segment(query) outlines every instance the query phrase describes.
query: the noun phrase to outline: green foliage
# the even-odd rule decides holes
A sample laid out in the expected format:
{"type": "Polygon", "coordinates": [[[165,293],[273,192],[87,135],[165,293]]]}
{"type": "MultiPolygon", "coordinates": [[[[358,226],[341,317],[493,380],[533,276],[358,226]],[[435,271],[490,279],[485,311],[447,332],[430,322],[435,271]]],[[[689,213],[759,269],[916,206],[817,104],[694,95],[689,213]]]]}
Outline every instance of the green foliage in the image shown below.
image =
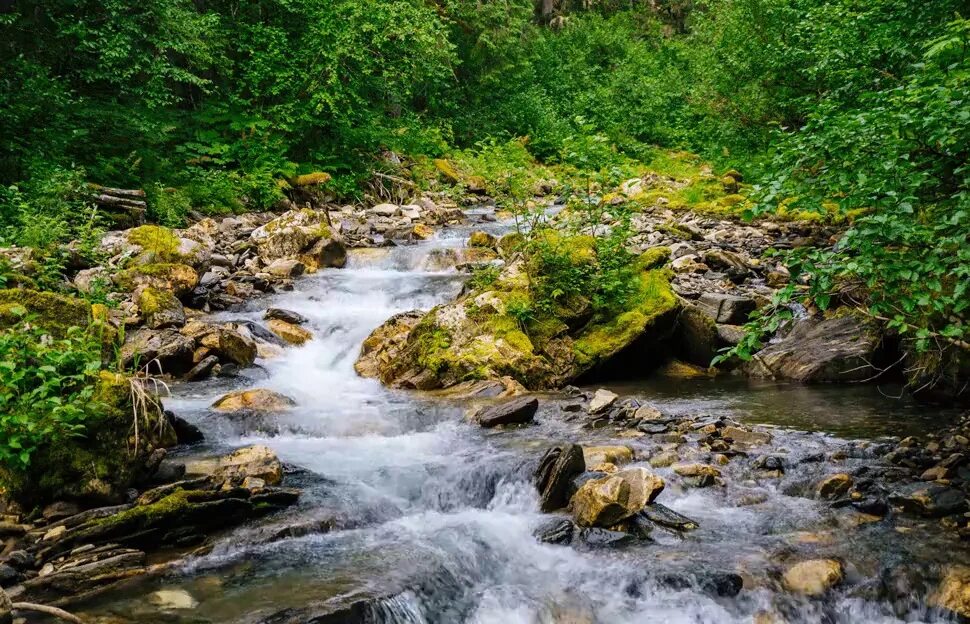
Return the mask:
{"type": "Polygon", "coordinates": [[[27,468],[34,453],[42,446],[52,446],[83,433],[85,422],[96,415],[100,407],[94,396],[97,377],[102,364],[102,345],[95,335],[83,327],[71,327],[63,338],[51,338],[44,330],[34,326],[30,318],[25,318],[18,326],[0,332],[0,385],[5,389],[0,395],[0,469],[16,473],[27,468]]]}

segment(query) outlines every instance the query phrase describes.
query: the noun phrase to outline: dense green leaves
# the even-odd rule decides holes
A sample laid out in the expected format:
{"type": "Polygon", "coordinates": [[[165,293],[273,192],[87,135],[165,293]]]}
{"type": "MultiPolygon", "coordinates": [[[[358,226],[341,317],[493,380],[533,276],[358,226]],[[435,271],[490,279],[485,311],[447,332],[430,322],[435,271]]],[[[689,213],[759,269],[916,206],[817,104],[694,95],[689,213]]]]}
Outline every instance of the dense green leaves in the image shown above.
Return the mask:
{"type": "Polygon", "coordinates": [[[83,433],[85,422],[99,413],[99,404],[94,400],[95,382],[102,363],[102,346],[97,339],[86,333],[86,328],[76,327],[70,329],[66,337],[57,340],[31,324],[30,319],[26,319],[10,331],[0,332],[0,385],[4,390],[0,394],[0,469],[17,471],[29,465],[32,454],[41,446],[54,444],[83,433]]]}

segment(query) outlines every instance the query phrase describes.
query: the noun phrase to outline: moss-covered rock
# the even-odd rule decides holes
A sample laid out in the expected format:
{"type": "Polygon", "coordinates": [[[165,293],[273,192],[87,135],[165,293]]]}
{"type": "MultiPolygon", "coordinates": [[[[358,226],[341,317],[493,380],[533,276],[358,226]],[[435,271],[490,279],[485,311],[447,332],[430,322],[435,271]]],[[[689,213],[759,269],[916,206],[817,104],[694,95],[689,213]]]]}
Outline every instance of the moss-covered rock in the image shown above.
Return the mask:
{"type": "Polygon", "coordinates": [[[155,289],[171,291],[176,297],[182,297],[188,294],[198,285],[199,279],[198,273],[189,265],[177,263],[156,263],[154,264],[136,265],[115,275],[114,279],[116,284],[122,289],[132,292],[140,287],[150,287],[155,289]]]}
{"type": "Polygon", "coordinates": [[[253,231],[250,236],[257,246],[260,258],[264,264],[283,258],[295,257],[312,246],[319,240],[334,238],[333,231],[327,223],[326,213],[306,208],[285,213],[253,231]]]}
{"type": "Polygon", "coordinates": [[[33,323],[56,337],[63,337],[72,326],[87,327],[92,320],[91,307],[87,302],[73,297],[53,293],[22,288],[0,290],[0,329],[16,325],[26,316],[33,318],[33,323]]]}
{"type": "Polygon", "coordinates": [[[148,287],[141,290],[137,299],[138,306],[146,326],[153,329],[158,329],[183,326],[186,321],[185,311],[181,303],[171,291],[148,287]]]}
{"type": "MultiPolygon", "coordinates": [[[[671,274],[661,267],[670,255],[666,249],[650,250],[632,264],[635,287],[624,308],[612,314],[594,315],[590,301],[581,295],[566,298],[547,310],[535,301],[534,284],[542,281],[543,264],[535,259],[520,258],[506,266],[495,281],[465,294],[459,300],[436,307],[416,322],[412,316],[403,324],[398,316],[374,332],[366,342],[357,370],[380,378],[385,384],[422,389],[447,388],[466,381],[510,377],[530,389],[552,388],[574,380],[654,333],[667,335],[675,321],[679,303],[669,286],[671,274]]],[[[557,249],[565,261],[581,265],[597,262],[594,238],[586,236],[565,237],[550,231],[543,242],[557,249]]]]}
{"type": "Polygon", "coordinates": [[[138,388],[134,390],[128,377],[102,370],[97,383],[93,400],[98,407],[97,416],[85,422],[82,434],[53,446],[43,446],[36,451],[27,470],[21,473],[2,473],[0,478],[12,497],[26,508],[59,499],[71,499],[101,503],[117,502],[132,484],[146,477],[149,456],[154,449],[174,446],[177,442],[175,434],[158,401],[138,388]]]}

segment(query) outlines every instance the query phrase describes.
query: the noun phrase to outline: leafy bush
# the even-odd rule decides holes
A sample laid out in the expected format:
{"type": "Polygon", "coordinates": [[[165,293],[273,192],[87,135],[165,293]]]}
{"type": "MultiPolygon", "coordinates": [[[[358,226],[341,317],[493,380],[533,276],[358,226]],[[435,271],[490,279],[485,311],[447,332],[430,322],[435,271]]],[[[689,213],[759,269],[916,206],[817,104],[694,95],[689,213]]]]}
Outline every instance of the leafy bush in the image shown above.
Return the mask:
{"type": "Polygon", "coordinates": [[[83,327],[72,327],[64,338],[54,339],[26,319],[17,326],[0,332],[0,385],[5,389],[0,395],[0,467],[6,471],[17,472],[29,467],[33,453],[43,446],[55,446],[64,440],[83,434],[86,421],[97,415],[100,407],[94,396],[95,383],[102,364],[102,343],[83,327]]]}

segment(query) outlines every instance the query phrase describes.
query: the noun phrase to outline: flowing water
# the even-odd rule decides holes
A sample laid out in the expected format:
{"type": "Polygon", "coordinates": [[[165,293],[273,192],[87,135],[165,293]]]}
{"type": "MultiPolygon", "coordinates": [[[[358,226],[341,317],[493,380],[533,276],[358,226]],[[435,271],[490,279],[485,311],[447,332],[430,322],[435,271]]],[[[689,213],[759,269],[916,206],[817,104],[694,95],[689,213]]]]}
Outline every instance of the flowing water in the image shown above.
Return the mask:
{"type": "MultiPolygon", "coordinates": [[[[443,302],[459,293],[463,277],[436,260],[461,246],[471,228],[445,229],[436,239],[412,246],[352,252],[347,269],[325,271],[297,282],[295,291],[257,302],[248,311],[223,317],[258,319],[271,304],[306,315],[316,339],[233,379],[177,386],[165,405],[204,429],[208,454],[254,443],[268,444],[293,470],[286,483],[305,488],[300,504],[283,513],[222,537],[211,553],[193,558],[174,574],[92,605],[92,612],[131,622],[302,622],[332,606],[375,598],[371,621],[391,623],[543,624],[712,623],[750,622],[761,609],[784,613],[787,622],[942,622],[925,608],[921,574],[951,556],[935,531],[885,520],[860,525],[855,511],[830,509],[805,495],[814,479],[829,473],[852,470],[871,460],[866,445],[839,438],[901,432],[919,411],[868,388],[816,389],[724,383],[654,383],[618,388],[681,413],[727,414],[742,420],[778,425],[774,446],[800,468],[779,479],[760,479],[742,460],[726,467],[727,487],[684,491],[670,484],[659,501],[697,520],[701,528],[684,538],[656,531],[656,541],[611,551],[540,544],[531,533],[543,520],[529,473],[544,448],[554,441],[644,444],[637,440],[610,440],[608,433],[583,431],[564,417],[559,396],[543,399],[536,426],[505,432],[484,431],[461,420],[466,404],[388,389],[356,375],[352,367],[362,342],[372,330],[392,314],[443,302]],[[819,602],[796,598],[779,589],[778,570],[788,563],[816,557],[840,557],[846,562],[850,583],[819,602]],[[299,407],[272,420],[235,422],[206,410],[219,394],[242,387],[266,387],[293,397],[299,407]],[[144,598],[158,588],[187,590],[199,603],[193,610],[160,611],[144,598]],[[739,572],[746,586],[737,597],[718,597],[709,580],[718,572],[739,572]],[[268,540],[278,529],[292,525],[317,526],[301,537],[268,540]],[[818,461],[818,455],[841,450],[847,458],[836,467],[818,461]],[[889,593],[886,586],[911,581],[913,586],[889,593]]],[[[492,222],[485,227],[500,231],[510,225],[492,222]]]]}

